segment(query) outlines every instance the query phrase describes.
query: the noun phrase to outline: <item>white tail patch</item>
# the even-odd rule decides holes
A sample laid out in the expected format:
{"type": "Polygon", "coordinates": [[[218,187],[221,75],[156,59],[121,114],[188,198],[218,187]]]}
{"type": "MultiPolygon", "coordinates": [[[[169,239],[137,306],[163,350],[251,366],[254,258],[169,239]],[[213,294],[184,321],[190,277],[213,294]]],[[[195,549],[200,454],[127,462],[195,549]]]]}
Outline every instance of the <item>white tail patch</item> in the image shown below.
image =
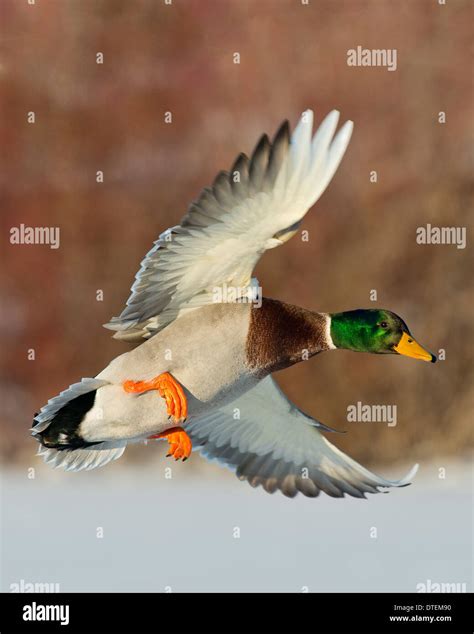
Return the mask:
{"type": "Polygon", "coordinates": [[[57,450],[40,446],[36,455],[41,455],[46,463],[54,468],[60,468],[66,471],[72,471],[91,470],[95,468],[104,466],[113,460],[120,458],[125,450],[127,443],[126,439],[121,441],[105,442],[92,446],[81,449],[67,450],[57,450]]]}

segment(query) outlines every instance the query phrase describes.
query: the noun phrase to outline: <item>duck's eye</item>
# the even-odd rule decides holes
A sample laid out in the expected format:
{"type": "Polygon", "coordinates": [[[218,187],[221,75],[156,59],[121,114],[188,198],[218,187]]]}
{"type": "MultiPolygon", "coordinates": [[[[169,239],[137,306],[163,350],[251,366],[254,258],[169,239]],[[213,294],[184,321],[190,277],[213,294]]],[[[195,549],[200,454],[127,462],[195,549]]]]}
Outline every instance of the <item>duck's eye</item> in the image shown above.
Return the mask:
{"type": "Polygon", "coordinates": [[[386,321],[382,321],[380,324],[380,325],[382,328],[386,328],[388,327],[388,323],[386,321]]]}

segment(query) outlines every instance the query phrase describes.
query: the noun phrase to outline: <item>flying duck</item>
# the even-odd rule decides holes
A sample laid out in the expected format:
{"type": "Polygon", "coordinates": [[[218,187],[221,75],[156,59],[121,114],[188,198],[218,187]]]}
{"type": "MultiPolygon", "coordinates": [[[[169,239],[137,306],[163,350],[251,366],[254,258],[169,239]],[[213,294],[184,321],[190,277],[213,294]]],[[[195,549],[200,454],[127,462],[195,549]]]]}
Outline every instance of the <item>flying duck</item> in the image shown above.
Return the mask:
{"type": "Polygon", "coordinates": [[[313,112],[304,111],[292,135],[286,120],[271,141],[263,134],[250,157],[240,153],[229,172],[221,171],[210,188],[205,188],[178,225],[163,232],[143,260],[122,313],[105,325],[117,339],[141,344],[115,358],[95,378],[84,378],[50,400],[35,417],[31,433],[40,444],[38,453],[52,466],[74,471],[94,469],[120,457],[128,443],[156,439],[168,440],[170,456],[185,461],[193,450],[234,470],[239,478],[272,493],[278,490],[292,498],[299,492],[311,498],[323,491],[332,497],[359,496],[409,484],[418,466],[402,479],[394,482],[373,474],[334,446],[320,433],[334,431],[294,406],[278,388],[272,374],[324,351],[341,349],[380,354],[399,354],[434,363],[436,358],[415,341],[404,321],[390,310],[361,309],[335,313],[315,312],[263,296],[258,282],[251,274],[264,251],[282,245],[296,233],[306,213],[326,190],[345,152],[354,126],[349,120],[336,132],[339,113],[332,110],[312,136],[313,112]]]}

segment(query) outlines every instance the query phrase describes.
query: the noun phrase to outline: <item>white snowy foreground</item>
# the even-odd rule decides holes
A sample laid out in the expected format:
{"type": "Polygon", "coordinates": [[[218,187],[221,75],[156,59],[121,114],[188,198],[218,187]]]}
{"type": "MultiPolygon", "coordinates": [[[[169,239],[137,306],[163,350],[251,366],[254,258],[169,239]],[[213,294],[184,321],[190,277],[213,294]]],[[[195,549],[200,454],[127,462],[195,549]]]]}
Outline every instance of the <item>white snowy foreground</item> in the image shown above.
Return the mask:
{"type": "MultiPolygon", "coordinates": [[[[130,465],[86,473],[54,472],[37,461],[34,480],[29,478],[27,469],[2,472],[2,591],[31,588],[30,584],[52,584],[49,588],[67,591],[291,591],[297,592],[398,591],[414,592],[437,587],[433,584],[456,584],[456,589],[472,591],[472,473],[468,460],[456,464],[443,462],[422,464],[413,485],[384,494],[368,496],[367,500],[298,497],[290,500],[279,494],[271,495],[238,481],[233,475],[211,465],[190,475],[186,464],[174,464],[160,456],[152,466],[130,465]],[[446,479],[439,479],[439,467],[446,468],[446,479]],[[172,467],[172,479],[165,479],[166,467],[172,467]]],[[[403,468],[393,471],[379,468],[374,471],[385,476],[402,476],[403,468]]]]}

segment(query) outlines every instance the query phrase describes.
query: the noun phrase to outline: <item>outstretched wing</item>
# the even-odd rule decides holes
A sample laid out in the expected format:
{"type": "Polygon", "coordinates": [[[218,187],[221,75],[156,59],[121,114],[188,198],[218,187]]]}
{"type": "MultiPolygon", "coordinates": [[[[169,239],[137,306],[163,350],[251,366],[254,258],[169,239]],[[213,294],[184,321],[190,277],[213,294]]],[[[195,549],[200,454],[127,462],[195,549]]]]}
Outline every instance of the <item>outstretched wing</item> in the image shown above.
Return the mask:
{"type": "Polygon", "coordinates": [[[241,480],[247,480],[254,487],[261,485],[267,492],[272,493],[279,489],[287,496],[294,497],[299,491],[309,497],[316,497],[322,491],[333,497],[343,497],[346,493],[355,497],[365,497],[365,493],[378,493],[380,488],[407,486],[417,471],[417,464],[403,480],[390,481],[373,474],[334,446],[318,431],[318,427],[328,429],[302,412],[288,400],[271,377],[266,377],[254,388],[230,404],[203,418],[190,421],[186,429],[197,449],[208,459],[216,460],[232,469],[241,480]],[[241,418],[236,420],[236,411],[241,418]]]}
{"type": "Polygon", "coordinates": [[[344,154],[352,132],[352,122],[346,122],[335,136],[339,113],[333,110],[324,120],[312,139],[313,112],[305,111],[290,139],[288,122],[283,123],[272,142],[263,134],[250,159],[241,153],[229,172],[219,172],[211,188],[204,189],[199,198],[191,204],[180,224],[162,233],[142,262],[124,309],[119,317],[114,317],[105,327],[116,331],[115,338],[133,340],[149,337],[175,319],[184,311],[216,301],[226,301],[226,294],[216,295],[217,289],[232,289],[227,295],[233,301],[254,295],[256,283],[251,276],[256,263],[265,250],[281,245],[293,235],[305,214],[326,189],[344,154]]]}

